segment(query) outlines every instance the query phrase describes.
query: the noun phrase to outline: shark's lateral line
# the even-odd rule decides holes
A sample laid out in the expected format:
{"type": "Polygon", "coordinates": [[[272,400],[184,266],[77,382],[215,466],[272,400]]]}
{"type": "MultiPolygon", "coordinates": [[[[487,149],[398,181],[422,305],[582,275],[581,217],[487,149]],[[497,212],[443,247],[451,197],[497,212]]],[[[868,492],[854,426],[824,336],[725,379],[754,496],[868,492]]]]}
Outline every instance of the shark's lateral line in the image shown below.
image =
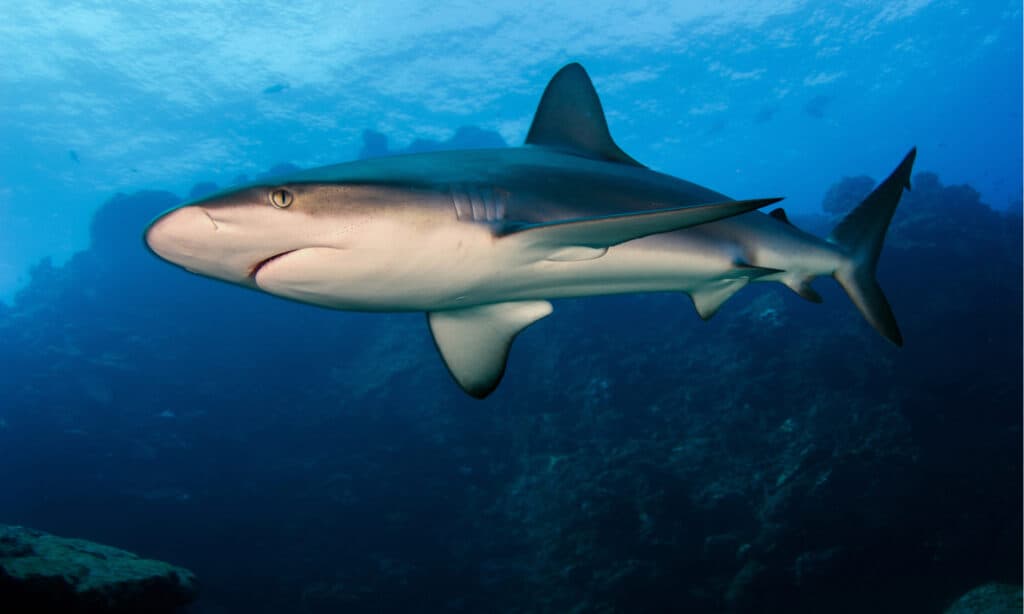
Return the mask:
{"type": "Polygon", "coordinates": [[[780,208],[767,215],[754,210],[780,199],[733,200],[707,188],[649,170],[621,150],[611,138],[599,100],[587,74],[578,63],[561,69],[546,87],[524,147],[403,155],[317,168],[216,194],[171,210],[153,222],[145,232],[146,243],[159,256],[190,271],[295,300],[335,309],[425,312],[435,343],[454,379],[468,393],[481,399],[494,390],[502,377],[512,340],[526,327],[551,313],[550,299],[630,292],[673,291],[688,292],[700,317],[708,319],[738,290],[753,281],[779,281],[810,301],[822,300],[809,284],[816,276],[834,276],[870,324],[896,345],[902,342],[893,314],[874,277],[887,226],[910,177],[915,151],[823,240],[795,228],[780,208]]]}

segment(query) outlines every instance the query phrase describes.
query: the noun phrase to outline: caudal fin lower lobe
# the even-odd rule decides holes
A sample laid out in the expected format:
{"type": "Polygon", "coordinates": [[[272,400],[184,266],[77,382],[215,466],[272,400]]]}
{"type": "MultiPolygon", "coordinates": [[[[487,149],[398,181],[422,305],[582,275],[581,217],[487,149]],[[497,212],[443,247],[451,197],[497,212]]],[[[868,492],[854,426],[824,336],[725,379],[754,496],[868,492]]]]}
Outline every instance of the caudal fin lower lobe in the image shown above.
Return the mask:
{"type": "Polygon", "coordinates": [[[878,260],[887,230],[904,190],[910,190],[910,177],[916,154],[915,147],[906,156],[890,176],[883,181],[852,211],[838,224],[829,237],[829,241],[838,245],[849,255],[849,261],[835,272],[835,277],[866,320],[880,333],[898,346],[902,346],[903,340],[891,308],[875,278],[878,260]]]}

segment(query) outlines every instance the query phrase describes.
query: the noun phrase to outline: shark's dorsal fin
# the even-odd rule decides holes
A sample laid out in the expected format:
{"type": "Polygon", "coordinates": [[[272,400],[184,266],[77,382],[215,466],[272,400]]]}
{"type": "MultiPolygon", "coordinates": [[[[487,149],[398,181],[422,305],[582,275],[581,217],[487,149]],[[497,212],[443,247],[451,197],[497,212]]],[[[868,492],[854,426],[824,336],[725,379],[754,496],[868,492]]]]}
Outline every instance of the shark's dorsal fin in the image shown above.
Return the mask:
{"type": "Polygon", "coordinates": [[[555,74],[544,91],[525,142],[529,145],[539,145],[568,150],[575,154],[600,160],[646,168],[617,146],[611,137],[600,101],[591,80],[582,66],[575,62],[564,67],[555,74]]]}
{"type": "Polygon", "coordinates": [[[495,389],[503,376],[509,351],[513,340],[527,326],[551,313],[552,305],[546,301],[521,301],[474,306],[462,309],[427,313],[428,322],[436,345],[452,376],[461,388],[476,398],[484,398],[495,389]]]}

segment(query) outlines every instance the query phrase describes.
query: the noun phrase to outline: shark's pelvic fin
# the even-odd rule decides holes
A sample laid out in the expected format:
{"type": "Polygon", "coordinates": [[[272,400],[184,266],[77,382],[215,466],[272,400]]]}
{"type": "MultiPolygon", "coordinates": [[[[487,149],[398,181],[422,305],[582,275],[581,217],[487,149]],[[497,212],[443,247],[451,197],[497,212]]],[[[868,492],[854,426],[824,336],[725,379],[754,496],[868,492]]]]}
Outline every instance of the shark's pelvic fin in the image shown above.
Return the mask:
{"type": "Polygon", "coordinates": [[[719,280],[705,285],[698,290],[689,293],[698,314],[703,320],[707,320],[716,314],[722,305],[739,290],[749,283],[750,277],[740,277],[719,280]]]}
{"type": "Polygon", "coordinates": [[[755,266],[739,259],[734,265],[734,270],[730,276],[705,285],[698,289],[689,293],[695,308],[702,319],[707,320],[716,314],[722,305],[737,292],[752,280],[763,277],[784,272],[779,269],[755,266]]]}
{"type": "Polygon", "coordinates": [[[778,198],[713,203],[625,214],[618,214],[544,223],[505,227],[497,231],[497,235],[517,237],[526,242],[532,248],[556,254],[568,247],[581,247],[601,249],[649,235],[677,230],[744,213],[778,201],[778,198]]]}
{"type": "Polygon", "coordinates": [[[526,144],[547,146],[571,151],[575,154],[600,160],[625,164],[645,168],[615,144],[610,134],[602,107],[594,86],[583,67],[576,62],[564,67],[555,74],[544,91],[526,140],[526,144]]]}
{"type": "Polygon", "coordinates": [[[450,373],[461,388],[474,397],[481,399],[487,396],[496,388],[504,373],[509,350],[514,339],[523,329],[552,312],[552,305],[546,301],[522,301],[475,306],[462,309],[427,313],[428,322],[436,345],[450,373]]]}

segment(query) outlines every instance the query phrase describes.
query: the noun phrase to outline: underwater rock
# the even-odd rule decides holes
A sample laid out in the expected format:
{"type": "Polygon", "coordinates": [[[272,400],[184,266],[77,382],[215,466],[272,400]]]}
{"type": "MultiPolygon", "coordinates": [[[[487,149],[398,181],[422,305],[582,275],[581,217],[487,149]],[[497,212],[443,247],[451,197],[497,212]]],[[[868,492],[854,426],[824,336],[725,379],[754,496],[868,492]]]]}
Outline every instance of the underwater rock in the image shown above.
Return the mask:
{"type": "Polygon", "coordinates": [[[171,613],[192,602],[197,596],[196,580],[192,572],[159,561],[143,559],[123,550],[83,540],[57,537],[43,532],[17,526],[0,525],[0,602],[6,612],[61,612],[65,614],[148,613],[171,613]]]}
{"type": "Polygon", "coordinates": [[[282,83],[277,83],[267,87],[262,90],[262,94],[270,95],[277,94],[285,91],[289,89],[290,87],[288,83],[282,83]]]}
{"type": "Polygon", "coordinates": [[[804,106],[804,111],[806,115],[819,119],[824,117],[827,109],[834,100],[833,96],[823,95],[818,95],[807,102],[804,106]]]}
{"type": "Polygon", "coordinates": [[[474,126],[464,126],[457,129],[456,133],[449,139],[442,141],[427,139],[417,139],[404,148],[395,150],[390,149],[387,136],[373,130],[364,130],[362,135],[363,145],[358,155],[359,160],[390,155],[420,153],[447,150],[496,148],[507,147],[506,143],[499,133],[474,126]]]}
{"type": "Polygon", "coordinates": [[[286,162],[282,162],[274,165],[268,171],[257,176],[257,179],[264,179],[276,177],[280,175],[288,175],[300,170],[300,167],[294,164],[286,162]]]}
{"type": "Polygon", "coordinates": [[[845,177],[830,187],[823,198],[821,206],[822,210],[833,215],[844,216],[851,211],[869,194],[876,184],[875,180],[867,176],[862,175],[853,177],[845,177]]]}
{"type": "Polygon", "coordinates": [[[367,129],[362,132],[363,146],[358,155],[358,159],[363,159],[379,157],[388,155],[389,151],[388,139],[386,135],[372,130],[367,129]]]}
{"type": "Polygon", "coordinates": [[[761,124],[766,123],[772,120],[779,110],[778,106],[769,104],[762,107],[757,113],[754,118],[754,124],[761,124]]]}
{"type": "Polygon", "coordinates": [[[219,189],[216,183],[205,181],[206,182],[201,182],[194,185],[189,192],[187,200],[191,201],[200,199],[215,193],[219,189]]]}
{"type": "Polygon", "coordinates": [[[142,191],[130,195],[118,194],[105,203],[96,213],[90,226],[91,250],[105,257],[117,258],[123,263],[133,263],[143,251],[141,240],[142,231],[156,215],[180,203],[180,198],[170,192],[160,191],[142,191]],[[124,258],[128,254],[134,258],[124,258]]]}
{"type": "Polygon", "coordinates": [[[944,614],[1008,614],[1022,612],[1022,586],[991,583],[976,588],[968,592],[946,609],[944,614]]]}

